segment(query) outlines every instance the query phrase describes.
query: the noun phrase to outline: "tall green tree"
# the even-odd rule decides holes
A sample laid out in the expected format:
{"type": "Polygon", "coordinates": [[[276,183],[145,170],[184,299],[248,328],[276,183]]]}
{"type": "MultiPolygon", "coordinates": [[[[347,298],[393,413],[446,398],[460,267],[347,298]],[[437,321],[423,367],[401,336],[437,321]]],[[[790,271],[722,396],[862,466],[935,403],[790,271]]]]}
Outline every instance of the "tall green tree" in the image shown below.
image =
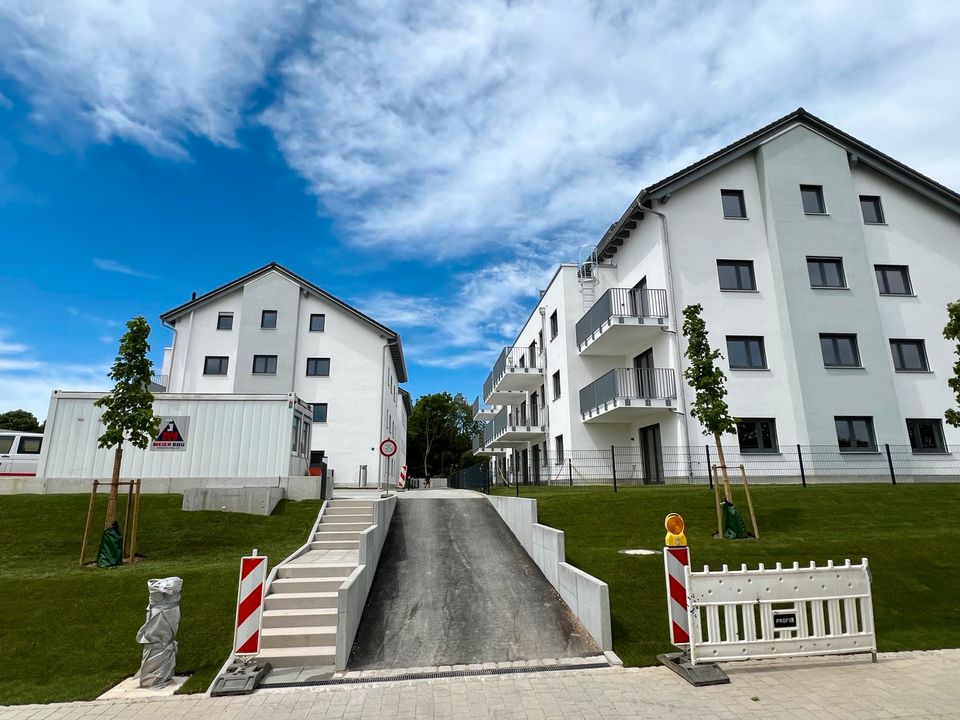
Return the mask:
{"type": "MultiPolygon", "coordinates": [[[[947,304],[948,321],[943,331],[944,338],[957,342],[955,350],[958,359],[953,366],[953,376],[948,381],[948,385],[953,391],[960,405],[960,300],[947,304]]],[[[960,427],[960,409],[950,408],[945,411],[945,418],[947,423],[955,427],[960,427]]]]}
{"type": "Polygon", "coordinates": [[[414,459],[422,464],[424,476],[440,473],[461,466],[463,453],[471,447],[472,438],[479,430],[479,424],[472,420],[472,408],[463,395],[459,393],[453,397],[448,391],[421,396],[415,403],[408,422],[408,454],[412,465],[414,459]]]}
{"type": "Polygon", "coordinates": [[[683,374],[688,383],[695,393],[695,398],[690,411],[691,415],[700,421],[706,435],[713,435],[722,471],[725,499],[732,504],[732,495],[721,440],[722,434],[735,432],[736,420],[730,415],[726,400],[725,375],[714,361],[722,356],[719,350],[711,348],[705,322],[701,316],[703,309],[700,304],[687,306],[683,311],[684,320],[682,330],[687,342],[685,356],[689,363],[683,374]]]}
{"type": "Polygon", "coordinates": [[[0,414],[0,429],[39,433],[43,432],[43,427],[32,413],[22,409],[17,409],[0,414]]]}
{"type": "Polygon", "coordinates": [[[148,343],[150,328],[146,320],[138,315],[126,323],[127,331],[120,340],[118,355],[108,376],[116,382],[113,391],[94,403],[97,407],[103,408],[102,421],[106,429],[98,439],[100,448],[115,448],[114,464],[106,515],[105,527],[110,527],[116,518],[116,507],[124,442],[129,442],[135,447],[144,449],[159,430],[160,418],[153,414],[153,395],[148,389],[152,373],[152,361],[147,357],[150,347],[148,343]]]}

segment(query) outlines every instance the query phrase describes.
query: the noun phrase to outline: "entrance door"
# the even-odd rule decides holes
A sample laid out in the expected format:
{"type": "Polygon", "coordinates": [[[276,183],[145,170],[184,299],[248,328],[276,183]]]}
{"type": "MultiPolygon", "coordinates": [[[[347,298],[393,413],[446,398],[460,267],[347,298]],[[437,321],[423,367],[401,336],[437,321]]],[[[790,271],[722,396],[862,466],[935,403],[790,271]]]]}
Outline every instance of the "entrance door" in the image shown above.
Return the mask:
{"type": "Polygon", "coordinates": [[[532,447],[532,472],[534,484],[539,484],[540,480],[540,448],[538,444],[532,447]]]}
{"type": "Polygon", "coordinates": [[[643,484],[663,484],[664,478],[662,459],[662,453],[659,423],[639,429],[640,448],[643,472],[643,484]]]}
{"type": "Polygon", "coordinates": [[[539,416],[539,402],[538,393],[535,392],[530,394],[530,425],[535,426],[540,425],[539,416]]]}
{"type": "Polygon", "coordinates": [[[530,480],[530,471],[528,450],[525,449],[520,452],[522,482],[524,485],[528,485],[530,480]]]}
{"type": "Polygon", "coordinates": [[[647,280],[644,276],[634,287],[630,292],[631,297],[633,314],[640,317],[645,317],[649,315],[649,306],[647,296],[647,280]]]}
{"type": "Polygon", "coordinates": [[[654,379],[654,365],[653,348],[649,349],[634,357],[635,379],[637,391],[637,397],[642,398],[651,398],[656,397],[654,379]]]}

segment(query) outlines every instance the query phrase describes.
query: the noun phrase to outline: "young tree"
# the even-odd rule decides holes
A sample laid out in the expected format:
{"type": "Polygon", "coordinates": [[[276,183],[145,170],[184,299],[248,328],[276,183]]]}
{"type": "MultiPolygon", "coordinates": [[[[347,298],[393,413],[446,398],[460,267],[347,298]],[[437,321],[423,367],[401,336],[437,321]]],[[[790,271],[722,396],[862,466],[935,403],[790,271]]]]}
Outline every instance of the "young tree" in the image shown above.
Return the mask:
{"type": "MultiPolygon", "coordinates": [[[[959,405],[960,403],[960,300],[947,304],[948,320],[943,332],[944,338],[958,342],[954,353],[959,357],[953,366],[953,376],[947,381],[949,386],[955,394],[959,405]]],[[[950,408],[945,411],[945,418],[947,423],[955,427],[960,427],[960,409],[950,408]]]]}
{"type": "Polygon", "coordinates": [[[683,311],[684,320],[682,330],[687,342],[685,356],[690,363],[682,374],[696,394],[690,412],[705,428],[704,433],[714,437],[722,472],[725,499],[732,504],[732,495],[721,440],[722,434],[735,432],[736,420],[730,416],[726,400],[725,376],[722,370],[715,365],[714,361],[721,356],[720,352],[710,347],[705,320],[701,318],[702,305],[688,305],[683,311]]]}
{"type": "Polygon", "coordinates": [[[109,528],[116,519],[116,510],[123,445],[126,440],[136,447],[143,449],[158,432],[161,419],[153,414],[153,394],[147,389],[151,380],[152,362],[147,356],[150,347],[147,341],[151,329],[143,317],[137,316],[126,323],[127,331],[120,340],[119,353],[108,376],[117,383],[112,392],[94,403],[98,407],[104,408],[102,421],[106,429],[99,439],[99,448],[115,447],[114,463],[106,516],[105,528],[109,528]]]}
{"type": "Polygon", "coordinates": [[[431,474],[431,469],[438,470],[443,474],[444,469],[454,469],[465,450],[471,448],[471,439],[479,430],[479,424],[473,421],[471,407],[462,393],[452,397],[448,391],[421,396],[414,405],[408,424],[408,458],[422,459],[424,476],[431,474]]]}
{"type": "Polygon", "coordinates": [[[39,433],[43,432],[43,428],[34,415],[26,410],[19,409],[10,411],[0,414],[0,429],[27,432],[39,433]]]}

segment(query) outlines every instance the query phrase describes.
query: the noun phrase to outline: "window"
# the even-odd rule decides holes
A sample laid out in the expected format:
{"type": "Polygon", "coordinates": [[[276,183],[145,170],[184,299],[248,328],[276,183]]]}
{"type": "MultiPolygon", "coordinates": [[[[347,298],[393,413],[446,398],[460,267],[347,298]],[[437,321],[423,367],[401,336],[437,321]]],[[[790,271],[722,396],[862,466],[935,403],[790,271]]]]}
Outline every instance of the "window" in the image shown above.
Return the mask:
{"type": "Polygon", "coordinates": [[[293,418],[292,440],[291,447],[291,452],[296,452],[298,448],[298,444],[300,435],[300,416],[295,414],[293,418]]]}
{"type": "Polygon", "coordinates": [[[838,445],[841,452],[874,452],[877,450],[872,417],[835,417],[835,423],[838,445]]]}
{"type": "Polygon", "coordinates": [[[906,419],[907,429],[911,447],[914,452],[936,453],[943,453],[947,452],[944,440],[941,419],[906,419]]]}
{"type": "Polygon", "coordinates": [[[742,190],[721,190],[721,195],[724,218],[746,218],[744,195],[742,190]]]}
{"type": "Polygon", "coordinates": [[[555,461],[557,465],[563,464],[564,460],[564,451],[563,436],[559,435],[555,437],[555,453],[556,459],[555,461]]]}
{"type": "Polygon", "coordinates": [[[306,373],[307,376],[330,376],[330,358],[307,358],[306,373]]]}
{"type": "Polygon", "coordinates": [[[233,313],[222,312],[218,314],[217,329],[219,330],[232,330],[233,324],[233,313]]]}
{"type": "Polygon", "coordinates": [[[313,406],[313,423],[327,423],[327,417],[328,403],[315,403],[313,406]]]}
{"type": "Polygon", "coordinates": [[[554,311],[550,317],[550,322],[551,340],[557,337],[558,333],[558,318],[557,311],[554,311]]]}
{"type": "Polygon", "coordinates": [[[277,368],[277,355],[254,355],[253,362],[253,374],[276,374],[277,368]]]}
{"type": "Polygon", "coordinates": [[[310,314],[309,331],[312,332],[323,332],[325,328],[325,314],[310,314]]]}
{"type": "Polygon", "coordinates": [[[843,268],[842,258],[827,258],[807,257],[807,266],[811,287],[818,288],[847,288],[843,268]]]}
{"type": "Polygon", "coordinates": [[[717,265],[720,290],[745,291],[756,291],[756,284],[754,270],[752,261],[734,260],[717,260],[717,265]]]}
{"type": "Polygon", "coordinates": [[[18,452],[22,454],[40,454],[43,437],[21,437],[21,438],[18,444],[18,452]]]}
{"type": "Polygon", "coordinates": [[[727,336],[727,347],[730,369],[767,369],[763,337],[741,336],[727,336]]]}
{"type": "Polygon", "coordinates": [[[4,435],[0,437],[0,454],[9,454],[13,446],[14,436],[12,435],[4,435]]]}
{"type": "Polygon", "coordinates": [[[560,371],[556,371],[552,376],[553,384],[553,398],[555,399],[559,398],[561,394],[560,371]]]}
{"type": "Polygon", "coordinates": [[[277,325],[277,310],[263,310],[262,313],[261,324],[261,328],[268,329],[276,329],[277,325]]]}
{"type": "Polygon", "coordinates": [[[913,290],[910,280],[908,266],[890,265],[875,265],[875,269],[880,295],[913,295],[913,290]]]}
{"type": "Polygon", "coordinates": [[[863,217],[865,224],[885,224],[881,203],[880,196],[860,196],[860,203],[863,217]]]}
{"type": "Polygon", "coordinates": [[[861,367],[856,334],[820,334],[821,350],[825,367],[861,367]]]}
{"type": "Polygon", "coordinates": [[[228,357],[220,356],[206,356],[204,364],[204,375],[227,375],[228,369],[228,357]]]}
{"type": "Polygon", "coordinates": [[[816,185],[801,185],[800,188],[804,214],[826,214],[826,212],[822,190],[822,186],[816,185]]]}
{"type": "Polygon", "coordinates": [[[890,343],[895,369],[899,372],[913,372],[930,371],[925,350],[924,340],[891,339],[890,343]]]}
{"type": "Polygon", "coordinates": [[[766,452],[773,453],[779,452],[776,431],[775,419],[760,419],[742,418],[737,421],[737,433],[741,452],[748,453],[762,453],[766,452]]]}

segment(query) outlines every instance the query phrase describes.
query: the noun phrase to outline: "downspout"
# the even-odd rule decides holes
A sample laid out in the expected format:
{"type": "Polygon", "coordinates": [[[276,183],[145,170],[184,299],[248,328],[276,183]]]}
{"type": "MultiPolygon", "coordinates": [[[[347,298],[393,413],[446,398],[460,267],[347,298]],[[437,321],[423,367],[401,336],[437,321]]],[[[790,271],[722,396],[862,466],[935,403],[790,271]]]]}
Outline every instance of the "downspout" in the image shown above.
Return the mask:
{"type": "MultiPolygon", "coordinates": [[[[380,336],[385,338],[382,355],[381,382],[381,400],[378,430],[378,436],[383,426],[385,399],[386,371],[386,355],[389,348],[389,340],[384,336],[380,336]]],[[[381,496],[385,497],[389,495],[389,486],[386,480],[384,464],[384,458],[377,447],[378,465],[378,488],[382,486],[382,492],[387,494],[381,496]]],[[[375,442],[378,446],[381,441],[375,438],[375,442]]]]}
{"type": "MultiPolygon", "coordinates": [[[[547,469],[547,477],[550,473],[549,466],[549,444],[552,438],[550,422],[550,416],[549,407],[546,396],[549,379],[549,375],[547,357],[547,349],[542,339],[540,345],[540,350],[543,356],[543,371],[544,381],[540,395],[540,401],[542,404],[542,411],[546,416],[544,425],[546,426],[546,440],[544,444],[544,453],[542,461],[543,467],[539,470],[547,469]]],[[[547,309],[545,305],[538,308],[541,319],[541,326],[539,337],[545,340],[546,336],[546,315],[547,309]]],[[[537,413],[541,412],[540,408],[537,408],[537,413]]]]}
{"type": "Polygon", "coordinates": [[[682,380],[682,356],[680,348],[679,336],[680,320],[678,314],[673,276],[667,217],[663,212],[641,205],[638,201],[637,206],[641,212],[651,212],[661,220],[661,234],[664,251],[666,271],[666,283],[671,315],[674,319],[674,329],[665,331],[672,334],[677,376],[677,389],[679,412],[682,417],[682,434],[689,479],[693,477],[693,471],[690,447],[688,421],[685,398],[682,380]]]}

